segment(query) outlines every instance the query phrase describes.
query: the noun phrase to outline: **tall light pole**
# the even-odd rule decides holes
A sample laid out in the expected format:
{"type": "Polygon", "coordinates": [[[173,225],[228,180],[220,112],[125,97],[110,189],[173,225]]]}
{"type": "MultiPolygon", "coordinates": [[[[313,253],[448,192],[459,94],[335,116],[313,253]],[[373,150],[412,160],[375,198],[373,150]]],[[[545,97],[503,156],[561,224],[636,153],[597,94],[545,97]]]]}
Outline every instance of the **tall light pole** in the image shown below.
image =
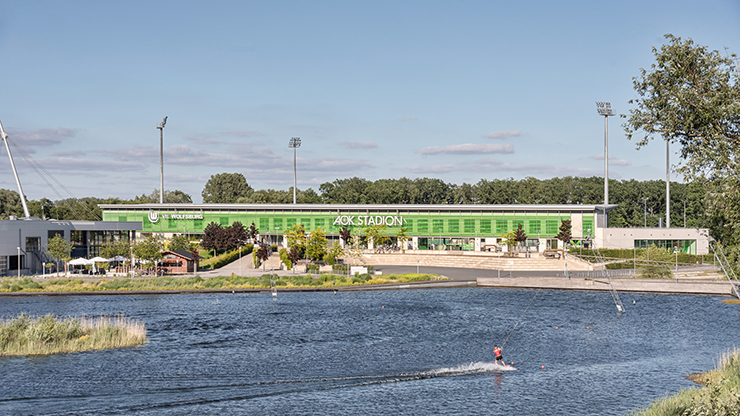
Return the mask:
{"type": "Polygon", "coordinates": [[[610,102],[596,102],[598,114],[605,116],[604,144],[604,205],[608,205],[608,178],[609,180],[608,171],[608,117],[615,115],[611,108],[610,102]]]}
{"type": "Polygon", "coordinates": [[[163,130],[165,126],[168,117],[166,115],[160,124],[156,128],[160,130],[160,191],[159,200],[160,204],[163,204],[164,197],[163,164],[163,130]]]}
{"type": "Polygon", "coordinates": [[[646,222],[647,214],[646,205],[646,201],[649,199],[644,197],[643,196],[644,206],[644,226],[646,229],[646,222]]]}
{"type": "Polygon", "coordinates": [[[670,228],[670,173],[669,152],[669,142],[670,141],[666,140],[666,228],[670,228]]]}
{"type": "Polygon", "coordinates": [[[294,137],[290,139],[289,144],[289,148],[293,148],[294,158],[294,177],[293,198],[293,204],[296,204],[296,149],[300,147],[301,143],[301,139],[297,137],[294,137]]]}
{"type": "Polygon", "coordinates": [[[681,201],[683,202],[684,208],[683,212],[684,228],[686,228],[686,200],[681,201]]]}

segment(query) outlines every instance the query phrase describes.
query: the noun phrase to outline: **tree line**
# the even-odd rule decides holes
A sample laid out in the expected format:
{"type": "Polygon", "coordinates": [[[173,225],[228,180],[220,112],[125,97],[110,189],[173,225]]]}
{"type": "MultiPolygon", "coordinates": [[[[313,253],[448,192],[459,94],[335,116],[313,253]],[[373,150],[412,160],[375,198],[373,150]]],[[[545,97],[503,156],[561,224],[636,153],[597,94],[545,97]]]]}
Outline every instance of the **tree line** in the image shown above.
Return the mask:
{"type": "MultiPolygon", "coordinates": [[[[380,179],[375,181],[354,177],[324,183],[319,186],[319,194],[310,188],[298,191],[297,202],[307,204],[497,204],[505,205],[524,204],[603,204],[603,177],[566,177],[540,180],[532,177],[519,180],[509,179],[482,179],[475,184],[454,184],[431,178],[380,179]]],[[[618,205],[609,215],[609,227],[657,227],[661,218],[665,218],[665,181],[659,180],[643,181],[610,179],[610,204],[618,205]]],[[[149,195],[141,195],[129,200],[118,198],[99,198],[91,197],[53,201],[46,198],[28,201],[29,211],[34,216],[64,220],[95,220],[103,216],[98,204],[138,204],[159,202],[158,190],[149,195]]],[[[671,182],[671,226],[684,227],[684,214],[687,227],[712,227],[715,222],[705,211],[706,190],[700,184],[671,182]]],[[[214,190],[214,181],[225,191],[236,180],[246,185],[246,180],[241,174],[225,173],[212,176],[204,191],[204,203],[250,203],[283,204],[292,202],[292,187],[287,190],[254,190],[248,186],[240,187],[236,184],[232,189],[243,189],[241,193],[228,192],[206,193],[205,190],[214,190]]],[[[11,215],[22,216],[22,207],[17,192],[0,188],[0,216],[5,220],[11,215]]],[[[165,191],[165,203],[192,203],[192,198],[181,190],[165,191]]]]}

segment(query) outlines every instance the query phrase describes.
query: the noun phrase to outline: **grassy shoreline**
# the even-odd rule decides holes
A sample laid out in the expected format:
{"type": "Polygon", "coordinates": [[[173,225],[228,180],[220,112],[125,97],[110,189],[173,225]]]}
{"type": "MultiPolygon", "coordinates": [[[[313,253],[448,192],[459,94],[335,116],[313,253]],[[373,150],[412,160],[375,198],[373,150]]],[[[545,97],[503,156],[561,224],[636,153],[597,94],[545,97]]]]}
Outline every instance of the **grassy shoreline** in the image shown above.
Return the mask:
{"type": "Polygon", "coordinates": [[[84,316],[80,318],[67,317],[63,319],[53,315],[48,315],[36,318],[22,313],[18,316],[10,319],[0,319],[0,350],[4,356],[44,355],[126,347],[139,345],[146,342],[146,328],[142,322],[121,316],[90,318],[84,316]]]}
{"type": "Polygon", "coordinates": [[[740,349],[736,348],[732,351],[722,354],[715,369],[705,373],[689,375],[689,379],[703,385],[703,388],[694,388],[684,389],[672,396],[667,396],[652,403],[647,407],[629,413],[630,416],[669,416],[678,415],[687,416],[710,415],[740,415],[740,349]]]}
{"type": "Polygon", "coordinates": [[[365,275],[350,277],[327,274],[315,275],[296,275],[280,276],[272,274],[265,274],[261,276],[222,276],[203,278],[199,276],[175,277],[170,276],[160,277],[102,279],[57,279],[46,281],[35,281],[29,278],[0,280],[0,293],[69,292],[128,291],[166,291],[224,289],[271,289],[273,277],[277,288],[282,289],[351,287],[392,283],[403,283],[434,280],[450,280],[443,277],[431,274],[365,275]]]}

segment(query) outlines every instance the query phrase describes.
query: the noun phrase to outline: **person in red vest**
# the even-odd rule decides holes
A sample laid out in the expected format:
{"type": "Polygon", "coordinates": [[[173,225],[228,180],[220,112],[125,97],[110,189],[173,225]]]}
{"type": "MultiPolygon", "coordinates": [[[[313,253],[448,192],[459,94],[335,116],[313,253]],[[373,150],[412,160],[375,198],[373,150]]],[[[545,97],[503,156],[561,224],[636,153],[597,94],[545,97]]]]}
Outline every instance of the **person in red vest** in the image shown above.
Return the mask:
{"type": "Polygon", "coordinates": [[[505,362],[503,361],[502,350],[495,345],[494,344],[494,348],[495,362],[497,365],[500,360],[502,365],[506,366],[505,362]]]}

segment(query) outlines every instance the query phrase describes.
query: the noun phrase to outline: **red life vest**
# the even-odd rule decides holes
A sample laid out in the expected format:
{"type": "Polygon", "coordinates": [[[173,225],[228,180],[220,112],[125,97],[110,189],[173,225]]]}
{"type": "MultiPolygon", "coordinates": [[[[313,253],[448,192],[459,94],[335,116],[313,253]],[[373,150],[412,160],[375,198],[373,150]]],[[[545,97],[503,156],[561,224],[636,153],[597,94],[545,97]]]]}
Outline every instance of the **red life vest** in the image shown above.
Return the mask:
{"type": "Polygon", "coordinates": [[[494,348],[494,352],[495,356],[499,357],[500,356],[502,355],[501,350],[498,348],[494,348]]]}

